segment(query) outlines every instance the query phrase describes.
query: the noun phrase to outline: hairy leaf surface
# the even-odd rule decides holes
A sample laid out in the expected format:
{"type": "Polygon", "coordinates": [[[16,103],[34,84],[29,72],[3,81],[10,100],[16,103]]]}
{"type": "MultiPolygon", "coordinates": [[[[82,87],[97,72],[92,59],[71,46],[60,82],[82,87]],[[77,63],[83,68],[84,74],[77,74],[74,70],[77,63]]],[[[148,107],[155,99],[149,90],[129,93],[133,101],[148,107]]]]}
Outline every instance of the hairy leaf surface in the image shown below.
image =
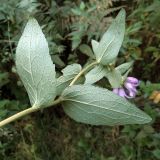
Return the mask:
{"type": "Polygon", "coordinates": [[[114,70],[107,72],[109,71],[107,71],[105,76],[108,80],[110,83],[112,87],[113,88],[117,88],[121,87],[122,81],[122,77],[120,72],[118,71],[120,70],[112,69],[114,70]]]}
{"type": "Polygon", "coordinates": [[[88,72],[85,76],[86,80],[85,79],[85,84],[92,84],[98,81],[104,77],[106,73],[106,71],[104,70],[106,70],[103,66],[99,65],[97,65],[97,66],[88,72]]]}
{"type": "Polygon", "coordinates": [[[68,65],[67,67],[62,70],[63,75],[58,78],[57,81],[57,95],[60,95],[64,89],[68,86],[73,79],[81,70],[81,66],[78,64],[71,64],[73,65],[68,65]]]}
{"type": "Polygon", "coordinates": [[[107,125],[111,126],[115,125],[136,124],[142,124],[147,123],[151,121],[151,119],[149,116],[139,109],[135,107],[136,106],[130,103],[125,99],[121,97],[106,89],[104,89],[96,87],[89,85],[76,85],[66,88],[62,95],[64,100],[62,104],[63,104],[63,107],[66,114],[76,121],[88,124],[97,125],[107,125]]]}
{"type": "Polygon", "coordinates": [[[133,64],[133,61],[129,62],[127,62],[120,65],[116,67],[116,71],[117,70],[122,74],[123,74],[131,68],[133,64]]]}
{"type": "Polygon", "coordinates": [[[109,28],[103,36],[101,40],[100,41],[98,46],[94,52],[96,55],[96,57],[97,61],[104,65],[108,65],[108,64],[113,62],[117,56],[123,41],[125,30],[125,10],[122,9],[117,16],[113,22],[110,26],[109,28]]]}
{"type": "Polygon", "coordinates": [[[48,44],[42,31],[37,21],[33,18],[30,18],[28,22],[20,39],[17,47],[16,54],[16,63],[17,71],[28,93],[30,100],[31,104],[38,107],[40,106],[47,105],[52,101],[53,101],[56,95],[56,86],[55,71],[55,67],[52,62],[49,52],[48,44]]]}
{"type": "Polygon", "coordinates": [[[95,59],[95,55],[93,53],[91,49],[88,45],[84,44],[82,44],[82,46],[81,44],[79,48],[82,53],[94,59],[95,59]]]}
{"type": "Polygon", "coordinates": [[[96,54],[94,55],[99,54],[95,52],[98,52],[97,49],[99,45],[99,42],[98,42],[94,40],[91,41],[93,52],[96,54]]]}

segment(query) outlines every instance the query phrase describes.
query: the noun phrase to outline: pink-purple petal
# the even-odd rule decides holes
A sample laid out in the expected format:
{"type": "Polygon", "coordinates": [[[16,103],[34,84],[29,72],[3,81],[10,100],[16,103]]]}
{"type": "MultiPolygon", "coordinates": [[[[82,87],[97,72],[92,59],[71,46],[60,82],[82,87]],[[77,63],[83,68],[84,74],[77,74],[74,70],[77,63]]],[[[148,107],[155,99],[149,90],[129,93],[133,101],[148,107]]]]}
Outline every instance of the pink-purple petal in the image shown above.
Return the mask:
{"type": "Polygon", "coordinates": [[[126,82],[133,84],[134,86],[138,86],[139,84],[139,80],[137,78],[133,77],[127,77],[126,82]]]}
{"type": "Polygon", "coordinates": [[[113,91],[115,94],[118,94],[119,90],[118,88],[114,88],[113,91]]]}
{"type": "Polygon", "coordinates": [[[128,82],[124,82],[126,83],[124,85],[127,90],[136,92],[137,91],[135,86],[128,82]]]}
{"type": "Polygon", "coordinates": [[[126,94],[124,89],[123,88],[119,88],[119,92],[118,95],[122,97],[126,97],[126,94]]]}
{"type": "Polygon", "coordinates": [[[117,88],[113,89],[113,92],[118,95],[122,97],[130,99],[131,98],[135,98],[136,94],[137,94],[137,90],[136,88],[139,84],[139,80],[133,77],[127,77],[127,78],[124,84],[124,88],[117,88]]]}

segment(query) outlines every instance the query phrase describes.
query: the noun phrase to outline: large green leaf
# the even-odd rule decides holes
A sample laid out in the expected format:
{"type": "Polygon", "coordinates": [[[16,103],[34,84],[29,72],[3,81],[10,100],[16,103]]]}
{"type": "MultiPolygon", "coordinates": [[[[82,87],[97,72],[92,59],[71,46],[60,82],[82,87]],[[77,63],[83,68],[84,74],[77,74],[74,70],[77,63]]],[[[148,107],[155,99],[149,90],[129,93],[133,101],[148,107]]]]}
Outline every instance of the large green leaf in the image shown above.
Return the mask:
{"type": "Polygon", "coordinates": [[[20,39],[17,47],[16,54],[16,63],[17,71],[27,91],[32,105],[36,106],[36,107],[48,105],[51,101],[53,101],[56,95],[56,86],[55,71],[55,67],[52,62],[50,57],[49,52],[48,44],[42,31],[37,21],[33,18],[30,18],[28,22],[20,39]]]}
{"type": "Polygon", "coordinates": [[[112,126],[115,125],[136,124],[142,124],[147,123],[151,121],[151,118],[146,114],[144,112],[137,108],[133,104],[129,103],[126,99],[121,97],[106,89],[104,89],[96,87],[89,85],[76,85],[66,88],[62,95],[63,101],[64,102],[62,102],[65,113],[69,116],[76,121],[88,124],[99,125],[108,125],[112,126]]]}
{"type": "Polygon", "coordinates": [[[125,10],[122,9],[119,13],[118,15],[109,28],[106,33],[105,33],[100,41],[98,46],[94,52],[96,55],[96,57],[97,61],[104,65],[108,65],[108,64],[113,62],[117,56],[123,41],[125,30],[125,10]]]}
{"type": "Polygon", "coordinates": [[[81,66],[78,64],[71,64],[73,65],[68,65],[67,67],[62,70],[63,75],[58,78],[57,81],[57,95],[60,95],[65,88],[67,87],[74,78],[81,70],[81,66]]]}

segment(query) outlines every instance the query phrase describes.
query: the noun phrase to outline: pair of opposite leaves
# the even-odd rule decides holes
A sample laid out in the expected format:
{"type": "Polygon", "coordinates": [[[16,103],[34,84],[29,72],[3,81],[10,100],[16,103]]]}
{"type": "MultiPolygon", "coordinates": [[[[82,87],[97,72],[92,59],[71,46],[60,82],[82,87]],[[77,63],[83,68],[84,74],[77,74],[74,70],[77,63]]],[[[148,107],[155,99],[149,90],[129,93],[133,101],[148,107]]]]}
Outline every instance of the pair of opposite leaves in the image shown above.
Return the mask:
{"type": "MultiPolygon", "coordinates": [[[[64,71],[64,75],[57,79],[55,78],[56,74],[55,70],[55,66],[52,62],[49,52],[48,44],[42,31],[37,21],[32,17],[28,22],[20,39],[16,51],[16,65],[17,71],[27,91],[32,107],[45,107],[51,105],[57,95],[61,94],[62,99],[62,103],[64,110],[70,117],[79,122],[96,125],[106,125],[135,124],[141,124],[150,122],[151,118],[132,104],[131,104],[125,99],[116,95],[110,91],[106,89],[99,88],[92,85],[75,85],[68,87],[67,86],[74,77],[78,72],[77,70],[81,70],[81,67],[76,64],[66,68],[64,71]],[[60,85],[58,81],[61,81],[60,85]],[[63,92],[63,90],[66,86],[66,88],[63,92]],[[74,71],[76,70],[76,74],[74,71]],[[65,78],[69,78],[66,80],[65,78]]],[[[114,60],[118,53],[120,47],[123,40],[124,33],[118,28],[117,23],[123,26],[125,25],[125,11],[122,9],[116,19],[108,30],[104,35],[101,40],[99,44],[93,44],[97,46],[93,48],[97,61],[102,64],[105,65],[109,63],[114,60]],[[120,39],[115,38],[120,36],[120,39]]]]}

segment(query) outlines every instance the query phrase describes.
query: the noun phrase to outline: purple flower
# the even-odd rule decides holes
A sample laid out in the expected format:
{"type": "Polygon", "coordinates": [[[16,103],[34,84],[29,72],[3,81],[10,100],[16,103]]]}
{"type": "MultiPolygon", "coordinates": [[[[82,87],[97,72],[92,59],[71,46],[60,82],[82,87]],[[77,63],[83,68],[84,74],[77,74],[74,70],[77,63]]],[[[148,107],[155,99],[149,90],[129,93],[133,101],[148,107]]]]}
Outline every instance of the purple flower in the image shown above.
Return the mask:
{"type": "Polygon", "coordinates": [[[126,82],[130,83],[134,86],[138,86],[139,84],[139,80],[133,77],[127,77],[126,82]]]}
{"type": "Polygon", "coordinates": [[[129,98],[134,98],[136,96],[137,92],[137,91],[136,87],[139,86],[139,80],[133,77],[127,77],[126,81],[124,82],[124,86],[121,88],[114,88],[113,91],[114,93],[122,97],[129,98]]]}

